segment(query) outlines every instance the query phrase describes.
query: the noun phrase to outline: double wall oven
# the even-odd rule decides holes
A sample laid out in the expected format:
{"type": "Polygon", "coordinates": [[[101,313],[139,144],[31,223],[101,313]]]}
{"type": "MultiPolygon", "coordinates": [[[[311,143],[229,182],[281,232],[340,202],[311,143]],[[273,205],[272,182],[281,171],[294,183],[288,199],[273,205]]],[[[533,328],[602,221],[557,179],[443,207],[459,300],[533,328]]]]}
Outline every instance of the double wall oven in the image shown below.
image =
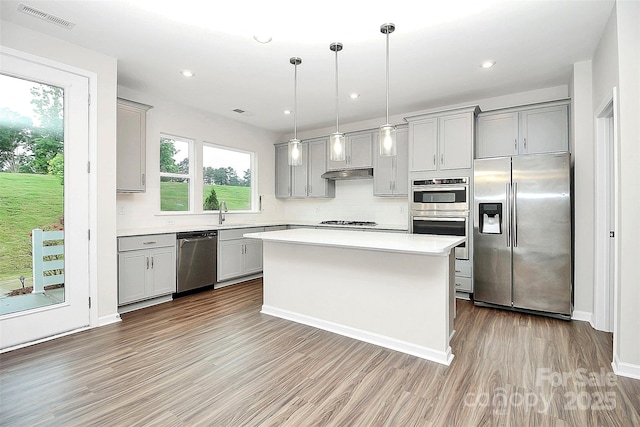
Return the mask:
{"type": "Polygon", "coordinates": [[[459,178],[425,179],[417,179],[412,181],[411,224],[411,232],[415,234],[425,234],[455,236],[463,236],[467,239],[455,249],[456,259],[469,260],[468,230],[469,212],[469,177],[463,177],[459,178]]]}

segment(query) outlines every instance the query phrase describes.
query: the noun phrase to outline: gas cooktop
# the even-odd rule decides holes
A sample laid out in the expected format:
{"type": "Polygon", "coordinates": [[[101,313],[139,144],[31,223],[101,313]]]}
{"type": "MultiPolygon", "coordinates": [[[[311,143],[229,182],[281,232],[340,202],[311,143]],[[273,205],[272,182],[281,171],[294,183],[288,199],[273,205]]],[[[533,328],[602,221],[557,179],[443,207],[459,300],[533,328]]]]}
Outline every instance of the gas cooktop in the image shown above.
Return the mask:
{"type": "Polygon", "coordinates": [[[374,226],[378,224],[376,222],[368,221],[354,221],[334,220],[330,220],[328,221],[323,221],[319,224],[330,225],[341,225],[362,226],[374,226]]]}

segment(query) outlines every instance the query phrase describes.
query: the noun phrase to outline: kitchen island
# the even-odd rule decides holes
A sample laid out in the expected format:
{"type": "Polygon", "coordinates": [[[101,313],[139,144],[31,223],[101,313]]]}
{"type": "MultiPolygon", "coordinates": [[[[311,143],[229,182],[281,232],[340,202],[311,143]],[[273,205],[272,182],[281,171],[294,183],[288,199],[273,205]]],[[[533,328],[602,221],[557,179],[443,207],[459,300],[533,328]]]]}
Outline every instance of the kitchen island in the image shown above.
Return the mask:
{"type": "Polygon", "coordinates": [[[449,343],[453,331],[453,319],[455,314],[454,267],[453,248],[465,240],[461,237],[453,237],[390,233],[369,233],[354,231],[307,229],[295,229],[260,233],[248,233],[243,237],[263,240],[263,276],[264,288],[263,313],[305,324],[440,363],[449,365],[453,357],[449,343]]]}

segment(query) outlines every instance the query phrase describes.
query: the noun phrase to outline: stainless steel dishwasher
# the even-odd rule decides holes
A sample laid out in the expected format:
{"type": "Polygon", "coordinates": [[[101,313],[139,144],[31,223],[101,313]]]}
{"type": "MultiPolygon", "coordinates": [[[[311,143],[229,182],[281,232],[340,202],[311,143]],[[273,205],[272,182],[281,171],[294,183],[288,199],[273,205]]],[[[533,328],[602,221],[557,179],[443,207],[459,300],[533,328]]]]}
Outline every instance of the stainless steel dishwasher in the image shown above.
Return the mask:
{"type": "Polygon", "coordinates": [[[212,285],[216,282],[217,274],[217,231],[206,231],[202,232],[177,233],[177,294],[212,285]]]}

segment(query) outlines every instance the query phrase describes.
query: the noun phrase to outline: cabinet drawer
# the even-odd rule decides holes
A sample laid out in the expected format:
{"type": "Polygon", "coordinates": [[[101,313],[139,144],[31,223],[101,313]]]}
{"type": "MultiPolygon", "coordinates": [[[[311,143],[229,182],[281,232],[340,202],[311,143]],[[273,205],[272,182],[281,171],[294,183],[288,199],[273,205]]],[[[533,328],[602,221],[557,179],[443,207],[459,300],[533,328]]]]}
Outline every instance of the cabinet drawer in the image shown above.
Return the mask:
{"type": "Polygon", "coordinates": [[[472,267],[472,265],[470,261],[466,260],[456,260],[455,263],[455,275],[458,276],[471,277],[472,267]]]}
{"type": "Polygon", "coordinates": [[[455,276],[455,290],[457,291],[470,292],[472,291],[471,286],[472,285],[471,278],[467,277],[465,277],[455,276]]]}
{"type": "Polygon", "coordinates": [[[161,247],[176,246],[176,233],[171,233],[169,234],[159,234],[123,237],[118,238],[118,251],[122,252],[127,251],[161,247]]]}
{"type": "Polygon", "coordinates": [[[244,234],[251,233],[263,232],[265,227],[253,227],[251,228],[246,228],[230,229],[220,230],[218,235],[219,241],[242,239],[244,234]]]}

